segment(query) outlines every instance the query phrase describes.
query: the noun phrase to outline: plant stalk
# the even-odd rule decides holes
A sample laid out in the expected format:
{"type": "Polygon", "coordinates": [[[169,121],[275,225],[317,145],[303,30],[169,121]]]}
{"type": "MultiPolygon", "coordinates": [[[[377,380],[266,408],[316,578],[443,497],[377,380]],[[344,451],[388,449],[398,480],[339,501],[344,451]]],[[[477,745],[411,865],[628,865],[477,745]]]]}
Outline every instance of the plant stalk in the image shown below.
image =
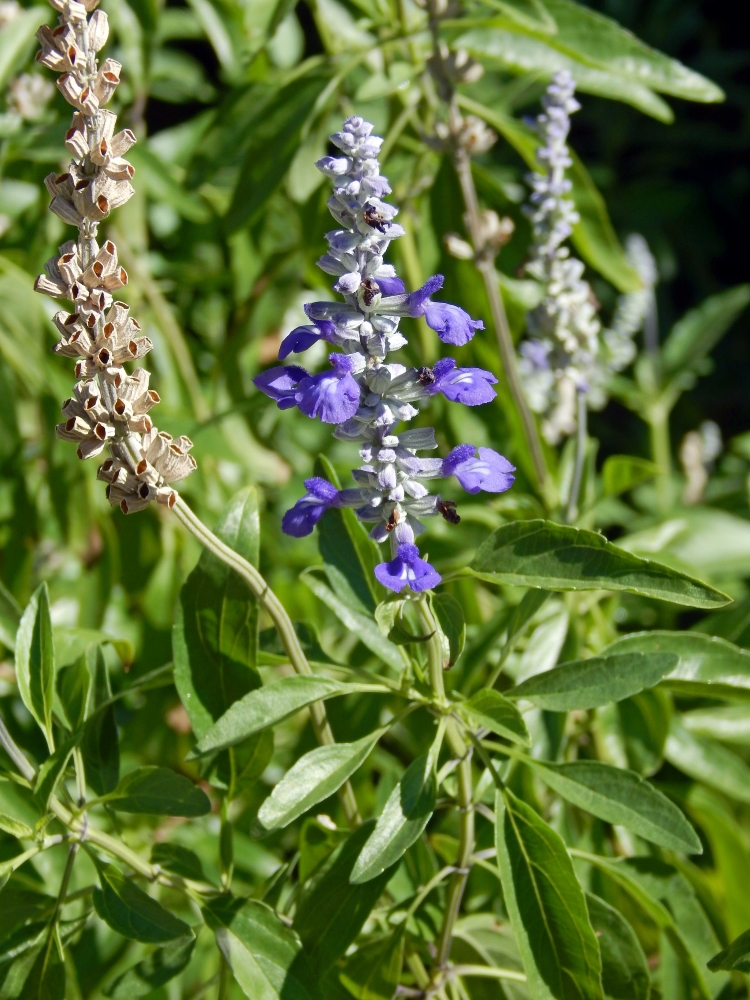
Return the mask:
{"type": "MultiPolygon", "coordinates": [[[[204,547],[229,566],[245,581],[273,622],[278,632],[293,668],[298,674],[309,675],[313,673],[285,608],[258,570],[210,531],[179,496],[172,509],[185,528],[193,534],[204,547]]],[[[310,706],[311,718],[318,742],[322,745],[330,745],[335,742],[324,706],[320,701],[310,706]]],[[[361,824],[361,819],[351,784],[348,780],[339,790],[339,797],[349,825],[353,828],[361,824]]]]}
{"type": "MultiPolygon", "coordinates": [[[[510,391],[519,414],[540,492],[546,503],[551,503],[552,485],[545,459],[536,421],[529,406],[518,371],[515,350],[500,290],[494,259],[482,253],[483,241],[478,199],[472,175],[470,157],[465,148],[460,147],[455,151],[454,160],[464,202],[469,233],[476,253],[475,264],[483,279],[498,343],[500,355],[510,391]]],[[[456,107],[455,114],[460,115],[456,107]]]]}
{"type": "MultiPolygon", "coordinates": [[[[458,855],[448,886],[446,908],[438,941],[433,980],[443,971],[449,958],[454,927],[459,914],[462,899],[469,873],[474,846],[474,819],[471,762],[471,751],[461,736],[454,722],[449,718],[446,727],[446,737],[452,753],[459,759],[457,774],[459,808],[461,812],[458,855]]],[[[429,679],[436,703],[446,704],[444,681],[443,655],[438,628],[426,598],[421,598],[418,604],[420,623],[432,636],[427,645],[429,679]]]]}
{"type": "Polygon", "coordinates": [[[647,417],[649,423],[652,455],[653,460],[658,469],[656,480],[656,496],[658,509],[663,513],[670,508],[672,500],[671,475],[671,453],[669,423],[669,415],[665,408],[657,404],[650,408],[647,417]]]}
{"type": "Polygon", "coordinates": [[[569,495],[566,515],[568,523],[573,523],[577,517],[579,496],[583,475],[587,446],[587,404],[585,392],[577,391],[577,428],[574,470],[569,495]]]}

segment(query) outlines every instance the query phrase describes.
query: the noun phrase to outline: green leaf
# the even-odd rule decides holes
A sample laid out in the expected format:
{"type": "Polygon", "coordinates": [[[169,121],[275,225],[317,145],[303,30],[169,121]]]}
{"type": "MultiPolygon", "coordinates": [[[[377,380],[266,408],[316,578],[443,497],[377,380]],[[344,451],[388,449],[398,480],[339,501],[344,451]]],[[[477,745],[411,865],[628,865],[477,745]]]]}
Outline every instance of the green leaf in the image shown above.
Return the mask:
{"type": "Polygon", "coordinates": [[[602,984],[605,996],[611,1000],[649,1000],[651,981],[647,961],[637,935],[628,921],[615,909],[596,896],[586,893],[586,902],[591,923],[599,942],[602,961],[602,984]]]}
{"type": "MultiPolygon", "coordinates": [[[[347,508],[330,508],[318,524],[317,533],[318,546],[330,583],[338,598],[354,610],[371,616],[384,593],[374,576],[374,568],[381,560],[378,548],[352,510],[347,508]]],[[[319,455],[314,472],[341,488],[334,468],[326,456],[319,455]]]]}
{"type": "Polygon", "coordinates": [[[122,663],[128,667],[133,662],[135,655],[134,647],[129,640],[115,638],[100,630],[84,628],[53,627],[56,667],[58,671],[79,659],[91,645],[110,644],[116,652],[122,663]]]}
{"type": "Polygon", "coordinates": [[[252,736],[230,751],[231,759],[221,754],[218,759],[217,776],[226,785],[228,798],[232,800],[256,783],[272,760],[274,749],[274,735],[272,730],[265,730],[252,736]]]}
{"type": "Polygon", "coordinates": [[[602,485],[605,496],[618,496],[631,490],[654,477],[659,470],[654,463],[637,457],[622,455],[612,455],[605,460],[602,470],[602,485]]]}
{"type": "Polygon", "coordinates": [[[437,791],[437,783],[435,769],[442,739],[442,730],[440,730],[429,752],[413,761],[393,790],[387,801],[372,833],[364,845],[351,873],[351,881],[357,885],[375,878],[400,859],[406,851],[420,836],[434,811],[437,791]]]}
{"type": "Polygon", "coordinates": [[[131,878],[126,877],[113,866],[99,862],[97,865],[101,887],[95,888],[93,899],[96,912],[111,928],[124,937],[150,944],[159,944],[192,934],[191,928],[183,921],[176,917],[136,885],[131,878]]]}
{"type": "Polygon", "coordinates": [[[723,639],[694,632],[675,632],[655,630],[625,636],[611,644],[604,652],[608,654],[665,652],[675,654],[679,659],[676,666],[662,682],[677,694],[690,696],[750,700],[750,653],[723,639]]]}
{"type": "Polygon", "coordinates": [[[666,848],[693,854],[701,854],[703,849],[700,840],[680,809],[664,795],[634,772],[595,761],[576,761],[559,764],[530,760],[529,763],[546,784],[568,801],[607,822],[624,826],[645,839],[666,848]]]}
{"type": "Polygon", "coordinates": [[[120,812],[189,817],[205,815],[210,812],[211,804],[206,794],[184,775],[179,775],[167,767],[147,766],[136,769],[123,777],[115,789],[103,798],[110,807],[120,812]]]}
{"type": "Polygon", "coordinates": [[[547,33],[553,33],[557,30],[554,20],[544,6],[541,0],[489,0],[489,5],[497,8],[518,24],[532,30],[547,33]]]}
{"type": "Polygon", "coordinates": [[[457,711],[475,724],[483,727],[496,734],[517,744],[528,746],[531,741],[522,715],[514,704],[494,689],[483,689],[478,691],[467,701],[457,703],[457,711]]]}
{"type": "Polygon", "coordinates": [[[404,660],[396,645],[383,636],[374,618],[367,614],[355,610],[336,595],[317,575],[315,569],[310,569],[301,574],[300,578],[311,591],[332,610],[349,631],[357,635],[361,642],[381,659],[400,673],[404,667],[404,660]]]}
{"type": "Polygon", "coordinates": [[[403,962],[404,936],[402,928],[397,928],[394,932],[383,938],[368,941],[346,960],[346,964],[339,978],[356,1000],[392,1000],[398,986],[403,962]]]}
{"type": "Polygon", "coordinates": [[[11,651],[15,650],[17,632],[22,616],[22,611],[16,600],[0,581],[0,642],[11,651]]]}
{"type": "Polygon", "coordinates": [[[42,947],[32,967],[19,996],[19,1000],[65,1000],[66,992],[66,973],[64,961],[61,957],[56,943],[51,941],[48,946],[42,947]]]}
{"type": "Polygon", "coordinates": [[[85,652],[77,660],[58,672],[56,685],[58,696],[70,728],[74,732],[82,726],[86,716],[90,691],[92,683],[92,678],[87,662],[87,656],[85,652]]]}
{"type": "Polygon", "coordinates": [[[296,675],[279,679],[250,692],[232,705],[229,709],[206,733],[186,759],[194,759],[235,744],[260,731],[275,725],[291,715],[317,701],[358,690],[362,687],[318,676],[300,676],[296,675]]]}
{"type": "Polygon", "coordinates": [[[22,616],[16,639],[16,672],[19,690],[22,700],[45,734],[50,751],[54,750],[52,727],[52,710],[54,694],[55,664],[52,630],[49,611],[49,596],[46,581],[37,588],[22,616]]]}
{"type": "Polygon", "coordinates": [[[528,586],[554,590],[603,590],[624,591],[655,598],[690,607],[709,608],[721,607],[731,602],[730,598],[713,588],[678,571],[636,556],[617,547],[595,532],[537,519],[509,523],[495,530],[481,545],[471,565],[476,572],[498,582],[520,586],[528,586]]]}
{"type": "Polygon", "coordinates": [[[67,767],[69,759],[82,737],[82,733],[80,731],[67,739],[46,759],[38,770],[34,787],[34,799],[40,809],[46,812],[50,799],[54,792],[67,767]]]}
{"type": "Polygon", "coordinates": [[[326,76],[317,74],[297,79],[281,88],[272,100],[255,119],[243,163],[240,169],[238,183],[226,218],[230,232],[234,232],[247,222],[253,220],[282,181],[293,159],[301,138],[302,130],[327,82],[326,76]]]}
{"type": "MultiPolygon", "coordinates": [[[[204,549],[198,564],[181,590],[173,639],[176,687],[189,716],[195,736],[200,740],[232,704],[261,684],[257,668],[258,624],[258,602],[246,583],[219,558],[204,549]]],[[[228,505],[216,528],[218,537],[254,566],[258,564],[259,528],[258,496],[254,487],[248,487],[237,494],[228,505]]]]}
{"type": "Polygon", "coordinates": [[[466,625],[463,610],[460,604],[452,595],[445,593],[431,594],[431,605],[442,634],[447,644],[447,667],[453,666],[463,650],[466,637],[466,625]]]}
{"type": "Polygon", "coordinates": [[[643,691],[618,703],[616,707],[628,762],[631,769],[645,776],[656,773],[663,764],[664,748],[672,714],[672,703],[667,693],[659,688],[643,691]]]}
{"type": "Polygon", "coordinates": [[[583,892],[576,878],[570,858],[561,839],[531,807],[508,790],[496,793],[496,847],[505,903],[518,945],[533,1000],[603,1000],[601,979],[602,968],[598,943],[590,922],[583,892]]]}
{"type": "Polygon", "coordinates": [[[750,929],[735,939],[729,946],[718,953],[708,963],[708,968],[712,971],[722,970],[743,972],[750,974],[750,929]]]}
{"type": "Polygon", "coordinates": [[[103,991],[103,995],[114,1000],[131,1000],[147,996],[164,985],[180,973],[189,964],[195,945],[195,938],[191,937],[177,940],[162,948],[158,948],[145,959],[132,966],[119,976],[109,988],[103,991]]]}
{"type": "Polygon", "coordinates": [[[589,8],[569,0],[544,0],[545,7],[556,23],[557,32],[549,38],[552,45],[582,62],[610,70],[657,91],[690,100],[705,102],[723,101],[724,95],[720,88],[706,78],[673,59],[645,44],[613,20],[589,8]]]}
{"type": "Polygon", "coordinates": [[[376,826],[373,820],[368,820],[339,846],[320,872],[310,882],[303,892],[294,919],[294,927],[299,935],[316,976],[321,976],[347,949],[356,938],[394,872],[392,866],[361,885],[353,882],[353,872],[363,849],[376,826]]]}
{"type": "Polygon", "coordinates": [[[3,813],[0,813],[0,829],[11,836],[19,839],[26,838],[32,838],[35,832],[26,824],[14,818],[3,813]]]}
{"type": "Polygon", "coordinates": [[[696,308],[689,311],[675,324],[662,347],[662,363],[667,373],[691,368],[709,353],[750,302],[750,284],[743,284],[709,297],[696,308]]]}
{"type": "Polygon", "coordinates": [[[256,900],[246,900],[223,896],[204,905],[203,913],[207,923],[215,933],[217,942],[240,987],[251,1000],[319,1000],[320,995],[298,936],[265,904],[256,900]]]}
{"type": "Polygon", "coordinates": [[[677,719],[673,717],[665,747],[665,757],[673,766],[695,780],[700,781],[740,802],[750,803],[750,768],[740,757],[713,741],[701,739],[689,733],[677,719]]]}
{"type": "Polygon", "coordinates": [[[656,684],[677,665],[676,654],[669,652],[631,652],[597,657],[561,664],[550,670],[532,676],[506,693],[509,698],[530,700],[543,709],[559,712],[599,707],[613,701],[620,701],[656,684]]]}
{"type": "Polygon", "coordinates": [[[206,881],[201,860],[196,853],[183,845],[167,842],[154,844],[151,853],[150,861],[167,871],[193,881],[206,881]]]}
{"type": "Polygon", "coordinates": [[[114,707],[110,700],[112,694],[106,665],[100,645],[88,648],[86,656],[89,670],[92,680],[90,703],[94,710],[84,725],[81,741],[81,750],[84,762],[87,782],[98,795],[105,795],[116,787],[119,780],[119,742],[114,713],[114,707]]]}
{"type": "Polygon", "coordinates": [[[275,786],[258,813],[258,818],[267,830],[279,829],[286,826],[316,804],[334,793],[364,762],[387,729],[380,729],[353,743],[335,744],[316,748],[300,757],[275,786]]]}
{"type": "Polygon", "coordinates": [[[682,714],[682,723],[689,732],[695,736],[711,738],[723,742],[735,743],[743,745],[750,745],[750,711],[747,705],[734,705],[696,709],[682,714]]]}
{"type": "MultiPolygon", "coordinates": [[[[600,273],[622,293],[641,289],[641,280],[631,265],[609,219],[605,203],[581,161],[572,153],[573,164],[567,173],[572,185],[572,196],[580,218],[573,231],[572,240],[576,249],[586,263],[600,273]]],[[[540,140],[534,131],[517,119],[460,95],[457,100],[462,107],[482,118],[502,135],[533,170],[539,167],[536,155],[540,140]]]]}
{"type": "Polygon", "coordinates": [[[661,121],[671,123],[675,118],[669,105],[641,82],[625,77],[609,69],[588,65],[557,49],[554,44],[554,36],[543,39],[525,36],[510,25],[495,26],[491,21],[487,26],[471,30],[457,39],[455,43],[477,57],[488,59],[517,74],[533,74],[547,81],[559,70],[567,70],[574,76],[577,90],[599,96],[624,102],[661,121]]]}

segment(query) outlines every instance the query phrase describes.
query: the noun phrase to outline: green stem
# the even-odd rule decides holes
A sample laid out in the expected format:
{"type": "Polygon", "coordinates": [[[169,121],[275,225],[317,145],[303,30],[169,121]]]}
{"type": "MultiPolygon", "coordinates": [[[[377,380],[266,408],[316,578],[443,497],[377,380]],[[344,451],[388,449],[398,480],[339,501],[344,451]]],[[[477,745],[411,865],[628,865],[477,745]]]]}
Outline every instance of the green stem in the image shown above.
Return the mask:
{"type": "Polygon", "coordinates": [[[217,995],[217,1000],[225,1000],[228,996],[231,979],[231,971],[228,963],[223,953],[220,953],[220,964],[219,979],[217,995]]]}
{"type": "Polygon", "coordinates": [[[657,505],[661,512],[668,510],[672,501],[671,476],[671,453],[669,423],[669,414],[663,406],[656,404],[649,409],[648,416],[651,442],[652,458],[658,469],[656,480],[657,505]]]}
{"type": "Polygon", "coordinates": [[[577,517],[579,496],[583,475],[587,446],[587,405],[586,394],[579,391],[577,395],[577,428],[574,471],[572,479],[567,508],[567,521],[572,524],[577,517]]]}
{"type": "MultiPolygon", "coordinates": [[[[172,509],[185,528],[192,533],[205,548],[232,568],[247,584],[271,619],[278,632],[293,668],[298,674],[309,675],[313,672],[303,650],[291,620],[286,610],[258,570],[210,531],[179,496],[172,509]]],[[[318,742],[322,745],[331,745],[335,742],[323,703],[317,702],[310,707],[311,718],[318,742]]],[[[351,828],[360,825],[361,819],[351,785],[348,780],[339,790],[339,798],[351,828]]]]}
{"type": "MultiPolygon", "coordinates": [[[[453,720],[448,718],[446,726],[446,737],[452,753],[460,760],[456,771],[458,787],[458,801],[461,812],[458,853],[454,871],[448,886],[446,907],[438,941],[433,980],[440,976],[449,958],[454,928],[459,913],[474,850],[474,817],[471,760],[471,751],[461,736],[453,720]]],[[[447,704],[444,685],[443,653],[438,628],[426,597],[422,597],[417,603],[420,625],[432,635],[427,644],[428,673],[435,703],[442,706],[447,704]]]]}

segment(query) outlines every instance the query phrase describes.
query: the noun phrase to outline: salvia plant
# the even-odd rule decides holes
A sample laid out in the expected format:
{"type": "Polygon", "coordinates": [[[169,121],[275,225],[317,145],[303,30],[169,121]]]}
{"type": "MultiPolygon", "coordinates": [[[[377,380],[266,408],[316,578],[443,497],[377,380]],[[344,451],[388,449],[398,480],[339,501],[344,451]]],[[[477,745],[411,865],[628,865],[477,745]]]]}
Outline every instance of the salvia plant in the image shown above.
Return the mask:
{"type": "Polygon", "coordinates": [[[750,968],[750,908],[747,901],[750,714],[748,436],[725,441],[713,420],[692,424],[673,455],[669,418],[681,398],[711,367],[710,352],[750,302],[747,284],[714,294],[660,334],[671,259],[662,239],[614,230],[603,199],[572,147],[576,118],[591,93],[668,124],[674,113],[660,94],[708,103],[724,98],[717,86],[575,0],[369,1],[265,5],[204,0],[182,7],[118,0],[52,0],[53,13],[3,0],[0,17],[0,519],[0,831],[0,1000],[248,997],[252,1000],[486,1000],[740,1000],[750,968]],[[631,456],[612,453],[628,409],[646,430],[631,456]],[[183,106],[179,123],[147,134],[154,102],[183,106]],[[195,59],[195,40],[212,49],[219,70],[195,59]],[[323,51],[305,58],[303,23],[323,51]]]}

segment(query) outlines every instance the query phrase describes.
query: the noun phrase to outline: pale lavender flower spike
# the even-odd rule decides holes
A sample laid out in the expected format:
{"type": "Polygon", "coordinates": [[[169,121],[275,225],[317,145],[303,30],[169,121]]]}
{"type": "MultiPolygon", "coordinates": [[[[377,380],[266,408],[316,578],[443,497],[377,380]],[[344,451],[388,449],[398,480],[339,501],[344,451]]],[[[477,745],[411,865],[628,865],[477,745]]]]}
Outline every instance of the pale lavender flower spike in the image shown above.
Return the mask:
{"type": "Polygon", "coordinates": [[[331,140],[345,155],[320,159],[316,166],[334,180],[334,192],[327,205],[340,228],[326,234],[329,250],[318,262],[322,270],[336,278],[334,289],[345,301],[315,302],[305,307],[311,325],[296,328],[282,342],[279,359],[304,351],[322,339],[337,350],[328,356],[332,367],[313,376],[297,365],[280,366],[256,376],[255,385],[283,409],[296,406],[305,414],[335,425],[334,435],[339,439],[359,443],[363,465],[352,473],[358,487],[340,490],[318,476],[304,481],[308,492],[283,516],[282,529],[294,537],[308,536],[329,507],[352,507],[361,521],[372,524],[371,537],[378,542],[390,541],[392,559],[375,567],[375,576],[386,588],[398,592],[407,586],[417,594],[441,583],[440,574],[420,556],[414,539],[424,530],[420,518],[440,514],[451,523],[459,522],[454,503],[429,493],[422,480],[454,475],[468,492],[504,492],[514,483],[514,466],[492,449],[460,444],[446,459],[417,457],[417,452],[437,448],[433,428],[397,429],[420,413],[414,404],[440,392],[450,401],[472,406],[488,402],[495,397],[495,375],[480,368],[461,368],[449,357],[431,367],[409,368],[384,362],[388,353],[407,344],[399,329],[400,317],[423,317],[442,342],[456,346],[466,344],[483,325],[454,304],[431,301],[444,283],[441,275],[432,276],[423,287],[409,294],[392,266],[382,260],[390,242],[405,232],[394,220],[398,210],[381,200],[391,191],[386,178],[381,176],[377,157],[383,140],[371,135],[373,125],[353,116],[331,140]]]}

